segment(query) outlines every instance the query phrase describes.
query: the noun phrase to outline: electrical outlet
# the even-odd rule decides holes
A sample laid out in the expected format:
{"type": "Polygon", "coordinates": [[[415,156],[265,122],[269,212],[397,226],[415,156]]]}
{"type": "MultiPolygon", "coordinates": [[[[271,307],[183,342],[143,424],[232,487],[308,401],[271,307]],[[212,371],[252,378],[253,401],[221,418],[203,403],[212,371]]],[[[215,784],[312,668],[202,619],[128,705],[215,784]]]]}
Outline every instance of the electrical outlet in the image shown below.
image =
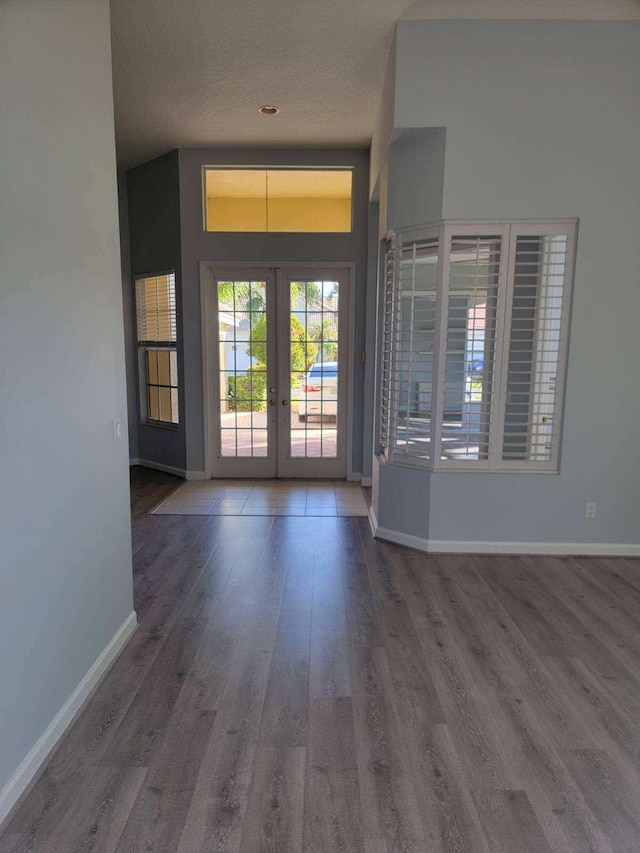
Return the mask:
{"type": "Polygon", "coordinates": [[[113,421],[113,439],[114,443],[120,442],[122,435],[121,426],[121,422],[119,418],[115,418],[113,421]]]}
{"type": "Polygon", "coordinates": [[[585,518],[591,520],[596,518],[596,502],[587,502],[585,509],[585,518]]]}

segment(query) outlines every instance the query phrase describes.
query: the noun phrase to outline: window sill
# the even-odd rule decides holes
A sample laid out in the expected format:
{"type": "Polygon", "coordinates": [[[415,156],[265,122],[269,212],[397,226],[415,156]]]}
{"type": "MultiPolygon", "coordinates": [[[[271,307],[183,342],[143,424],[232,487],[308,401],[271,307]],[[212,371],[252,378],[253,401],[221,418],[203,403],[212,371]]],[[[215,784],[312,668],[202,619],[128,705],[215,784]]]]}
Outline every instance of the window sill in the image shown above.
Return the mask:
{"type": "Polygon", "coordinates": [[[140,426],[167,430],[177,432],[180,430],[180,425],[176,424],[153,421],[148,420],[140,421],[140,426]]]}
{"type": "Polygon", "coordinates": [[[458,475],[462,474],[485,475],[546,475],[560,475],[560,469],[549,469],[525,467],[494,468],[482,467],[477,467],[471,462],[467,468],[461,466],[452,467],[441,467],[435,468],[427,464],[413,463],[407,460],[391,459],[383,453],[375,455],[379,464],[404,469],[420,471],[433,475],[450,474],[458,475]]]}

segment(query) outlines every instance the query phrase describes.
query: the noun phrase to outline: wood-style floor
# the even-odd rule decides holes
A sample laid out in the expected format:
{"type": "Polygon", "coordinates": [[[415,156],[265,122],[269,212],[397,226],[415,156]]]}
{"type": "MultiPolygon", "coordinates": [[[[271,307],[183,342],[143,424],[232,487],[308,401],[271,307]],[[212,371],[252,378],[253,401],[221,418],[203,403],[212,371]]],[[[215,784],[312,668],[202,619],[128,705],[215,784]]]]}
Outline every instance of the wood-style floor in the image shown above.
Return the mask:
{"type": "Polygon", "coordinates": [[[0,839],[1,853],[111,853],[194,853],[204,851],[343,853],[639,853],[640,843],[640,564],[632,560],[428,555],[373,541],[365,518],[149,516],[145,513],[180,482],[166,475],[134,470],[133,529],[136,605],[141,625],[0,839]]]}

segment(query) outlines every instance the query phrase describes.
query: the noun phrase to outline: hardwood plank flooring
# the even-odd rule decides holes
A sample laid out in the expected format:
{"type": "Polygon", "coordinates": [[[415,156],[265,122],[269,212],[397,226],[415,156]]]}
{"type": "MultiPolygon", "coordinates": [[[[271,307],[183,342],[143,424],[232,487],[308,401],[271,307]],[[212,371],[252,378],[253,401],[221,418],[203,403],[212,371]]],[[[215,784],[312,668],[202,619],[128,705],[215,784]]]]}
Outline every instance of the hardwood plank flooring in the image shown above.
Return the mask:
{"type": "Polygon", "coordinates": [[[379,853],[638,853],[640,849],[640,560],[425,554],[372,540],[366,519],[333,517],[150,516],[148,512],[183,482],[168,474],[132,469],[132,524],[135,604],[141,626],[105,678],[0,836],[0,853],[379,853]]]}

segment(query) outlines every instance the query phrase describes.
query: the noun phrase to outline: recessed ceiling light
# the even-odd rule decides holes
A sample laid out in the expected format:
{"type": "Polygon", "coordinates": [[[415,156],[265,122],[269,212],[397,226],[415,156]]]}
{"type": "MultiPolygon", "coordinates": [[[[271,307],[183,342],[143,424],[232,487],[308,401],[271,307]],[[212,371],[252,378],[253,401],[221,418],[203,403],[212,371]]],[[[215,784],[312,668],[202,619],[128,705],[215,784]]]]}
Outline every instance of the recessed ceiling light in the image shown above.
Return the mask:
{"type": "Polygon", "coordinates": [[[267,116],[275,115],[279,113],[279,109],[275,106],[271,105],[264,105],[259,108],[259,112],[264,115],[269,115],[267,116]]]}

